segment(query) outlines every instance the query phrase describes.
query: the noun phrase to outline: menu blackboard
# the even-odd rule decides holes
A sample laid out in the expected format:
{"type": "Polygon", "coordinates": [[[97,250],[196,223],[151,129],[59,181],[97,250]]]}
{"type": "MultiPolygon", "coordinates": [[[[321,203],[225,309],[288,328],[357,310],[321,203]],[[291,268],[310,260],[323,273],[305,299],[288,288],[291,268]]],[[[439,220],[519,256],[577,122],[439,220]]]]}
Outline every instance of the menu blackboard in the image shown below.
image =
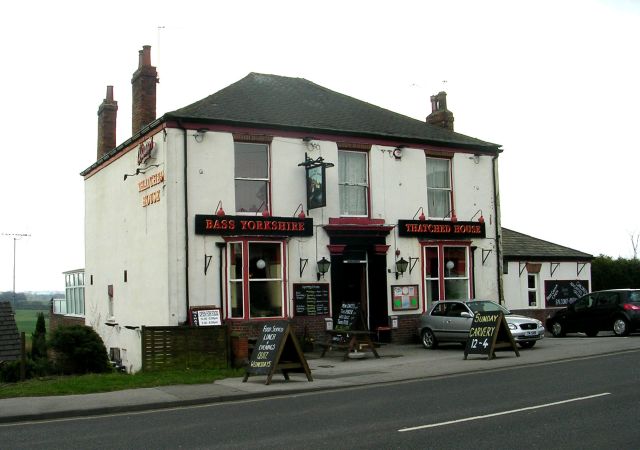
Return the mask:
{"type": "Polygon", "coordinates": [[[572,303],[580,297],[589,293],[589,283],[585,280],[549,280],[545,282],[545,295],[546,307],[565,307],[572,303]]]}
{"type": "Polygon", "coordinates": [[[250,358],[249,367],[253,374],[268,374],[274,366],[276,358],[284,333],[288,326],[286,322],[280,321],[279,322],[267,323],[263,325],[261,332],[250,358]]]}
{"type": "Polygon", "coordinates": [[[266,385],[270,384],[272,377],[277,370],[281,371],[287,381],[290,372],[301,372],[306,374],[308,381],[313,381],[309,367],[289,323],[285,321],[279,321],[264,324],[261,329],[260,335],[252,352],[249,364],[242,382],[246,382],[250,375],[267,375],[266,385]]]}
{"type": "Polygon", "coordinates": [[[336,330],[346,330],[344,331],[352,330],[356,324],[356,320],[358,319],[360,312],[360,303],[342,303],[340,309],[334,328],[336,330]]]}
{"type": "Polygon", "coordinates": [[[329,314],[329,283],[314,283],[312,284],[293,284],[293,295],[295,311],[295,316],[317,316],[329,314]]]}
{"type": "Polygon", "coordinates": [[[479,312],[475,313],[469,332],[464,353],[464,360],[470,354],[487,355],[489,360],[495,357],[495,348],[501,348],[510,347],[519,355],[515,342],[510,332],[503,313],[495,311],[496,312],[479,312]]]}

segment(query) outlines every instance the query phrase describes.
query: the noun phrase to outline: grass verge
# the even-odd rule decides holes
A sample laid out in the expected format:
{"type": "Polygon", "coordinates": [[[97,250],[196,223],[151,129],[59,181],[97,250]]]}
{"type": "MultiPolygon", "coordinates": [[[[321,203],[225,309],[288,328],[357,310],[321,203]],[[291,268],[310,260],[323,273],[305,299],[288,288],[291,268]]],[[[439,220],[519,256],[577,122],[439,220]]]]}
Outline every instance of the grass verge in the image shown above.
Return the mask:
{"type": "Polygon", "coordinates": [[[244,369],[196,369],[192,370],[157,372],[139,372],[135,374],[112,373],[106,374],[90,374],[79,376],[59,376],[28,380],[24,382],[0,384],[0,398],[46,396],[82,394],[108,392],[120,390],[186,384],[201,384],[210,383],[216,380],[233,377],[239,377],[244,375],[244,369]]]}

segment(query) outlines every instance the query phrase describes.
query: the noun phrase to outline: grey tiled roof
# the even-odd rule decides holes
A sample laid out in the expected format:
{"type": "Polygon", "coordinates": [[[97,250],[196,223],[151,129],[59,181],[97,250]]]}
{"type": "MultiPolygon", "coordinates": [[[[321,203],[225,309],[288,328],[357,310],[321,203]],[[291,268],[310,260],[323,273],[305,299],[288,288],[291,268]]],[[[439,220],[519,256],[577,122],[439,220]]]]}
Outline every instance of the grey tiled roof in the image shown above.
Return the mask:
{"type": "Polygon", "coordinates": [[[593,259],[592,255],[576,250],[539,239],[507,229],[502,227],[502,235],[503,255],[506,260],[533,261],[589,261],[593,259]]]}
{"type": "Polygon", "coordinates": [[[0,302],[0,361],[6,361],[15,360],[20,358],[20,336],[16,324],[13,311],[10,302],[0,302]]]}
{"type": "Polygon", "coordinates": [[[499,145],[470,137],[402,115],[328,89],[302,78],[295,78],[255,73],[250,73],[246,77],[211,95],[190,105],[166,114],[165,118],[261,127],[280,128],[350,135],[365,136],[419,143],[425,143],[474,149],[495,152],[499,145]]]}

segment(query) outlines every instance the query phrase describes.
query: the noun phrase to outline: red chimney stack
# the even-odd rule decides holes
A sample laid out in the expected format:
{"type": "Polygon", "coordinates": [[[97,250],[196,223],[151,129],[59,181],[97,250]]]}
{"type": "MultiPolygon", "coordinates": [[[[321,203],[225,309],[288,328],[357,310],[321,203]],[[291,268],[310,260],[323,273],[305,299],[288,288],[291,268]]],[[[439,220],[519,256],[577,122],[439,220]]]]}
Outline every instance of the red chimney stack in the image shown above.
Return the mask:
{"type": "Polygon", "coordinates": [[[436,95],[431,96],[432,113],[426,118],[426,122],[452,131],[454,130],[454,117],[452,112],[447,109],[446,98],[446,93],[443,90],[436,95]]]}
{"type": "Polygon", "coordinates": [[[146,125],[154,121],[156,117],[156,85],[159,81],[156,68],[151,65],[151,46],[145,45],[139,52],[139,67],[134,73],[132,79],[132,134],[135,134],[146,125]]]}
{"type": "Polygon", "coordinates": [[[116,147],[116,126],[117,112],[118,108],[117,103],[113,98],[113,86],[107,86],[106,97],[103,101],[98,110],[98,132],[97,155],[97,160],[101,159],[107,152],[116,147]]]}

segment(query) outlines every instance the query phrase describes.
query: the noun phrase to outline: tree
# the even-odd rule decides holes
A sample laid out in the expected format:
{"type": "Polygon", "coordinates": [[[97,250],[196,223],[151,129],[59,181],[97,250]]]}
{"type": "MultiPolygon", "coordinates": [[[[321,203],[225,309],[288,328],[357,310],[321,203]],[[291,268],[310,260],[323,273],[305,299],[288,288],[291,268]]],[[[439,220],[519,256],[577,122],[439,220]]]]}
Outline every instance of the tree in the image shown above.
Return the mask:
{"type": "Polygon", "coordinates": [[[31,355],[32,359],[36,360],[42,358],[46,358],[47,356],[46,331],[46,327],[44,313],[40,312],[37,316],[36,328],[32,336],[32,344],[31,355]]]}
{"type": "Polygon", "coordinates": [[[57,362],[63,373],[68,374],[101,373],[111,371],[111,367],[105,346],[101,338],[91,327],[81,325],[59,326],[52,334],[50,341],[50,346],[56,353],[57,362]]]}
{"type": "Polygon", "coordinates": [[[640,260],[619,258],[616,260],[608,256],[600,255],[593,260],[591,265],[592,281],[592,291],[607,289],[624,288],[640,288],[640,260]]]}

